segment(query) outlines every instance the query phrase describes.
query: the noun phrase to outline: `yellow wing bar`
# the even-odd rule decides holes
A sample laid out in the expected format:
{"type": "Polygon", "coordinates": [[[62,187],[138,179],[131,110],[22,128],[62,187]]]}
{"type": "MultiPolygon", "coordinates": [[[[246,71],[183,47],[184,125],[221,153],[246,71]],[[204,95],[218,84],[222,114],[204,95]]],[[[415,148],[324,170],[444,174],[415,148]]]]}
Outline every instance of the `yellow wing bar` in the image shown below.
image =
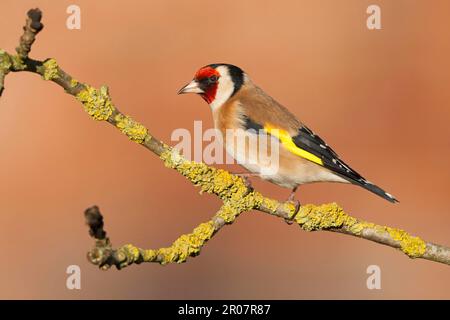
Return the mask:
{"type": "Polygon", "coordinates": [[[294,154],[306,159],[315,163],[323,166],[323,162],[322,159],[311,153],[305,150],[300,148],[293,142],[292,138],[287,131],[277,128],[273,127],[267,123],[264,127],[264,130],[268,133],[278,138],[281,142],[284,147],[288,150],[294,154]]]}

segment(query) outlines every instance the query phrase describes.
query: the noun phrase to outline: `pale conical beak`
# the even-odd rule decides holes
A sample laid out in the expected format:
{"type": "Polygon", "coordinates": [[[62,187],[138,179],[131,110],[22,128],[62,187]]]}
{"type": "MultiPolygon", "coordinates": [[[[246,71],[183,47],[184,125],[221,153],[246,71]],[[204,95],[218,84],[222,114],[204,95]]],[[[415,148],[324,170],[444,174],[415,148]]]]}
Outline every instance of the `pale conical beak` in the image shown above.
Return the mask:
{"type": "Polygon", "coordinates": [[[193,80],[178,91],[178,94],[193,93],[204,93],[204,91],[200,88],[199,83],[195,80],[193,80]]]}

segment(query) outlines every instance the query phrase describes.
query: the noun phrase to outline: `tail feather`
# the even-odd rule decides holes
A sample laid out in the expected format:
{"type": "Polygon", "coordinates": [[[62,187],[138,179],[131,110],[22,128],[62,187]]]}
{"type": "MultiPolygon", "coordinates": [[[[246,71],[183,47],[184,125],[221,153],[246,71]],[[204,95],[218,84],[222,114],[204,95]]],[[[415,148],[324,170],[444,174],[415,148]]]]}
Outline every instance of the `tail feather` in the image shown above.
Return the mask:
{"type": "Polygon", "coordinates": [[[371,192],[393,203],[399,202],[394,196],[388,193],[379,187],[365,180],[361,180],[359,181],[351,181],[355,184],[358,185],[371,192]]]}

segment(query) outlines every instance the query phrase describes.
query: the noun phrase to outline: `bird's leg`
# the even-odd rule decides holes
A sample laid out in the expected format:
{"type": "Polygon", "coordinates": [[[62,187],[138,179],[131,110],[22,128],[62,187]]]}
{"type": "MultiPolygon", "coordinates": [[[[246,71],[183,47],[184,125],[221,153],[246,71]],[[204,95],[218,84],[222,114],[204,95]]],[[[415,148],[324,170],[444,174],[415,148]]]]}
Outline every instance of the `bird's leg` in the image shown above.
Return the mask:
{"type": "Polygon", "coordinates": [[[288,201],[293,202],[295,198],[295,194],[297,190],[298,186],[297,186],[293,188],[287,200],[288,201]]]}
{"type": "Polygon", "coordinates": [[[285,217],[285,222],[289,224],[292,224],[296,216],[299,211],[300,207],[300,202],[297,200],[295,200],[295,194],[297,190],[298,186],[297,186],[293,188],[287,200],[289,202],[293,202],[295,205],[295,211],[292,217],[286,218],[285,217]]]}

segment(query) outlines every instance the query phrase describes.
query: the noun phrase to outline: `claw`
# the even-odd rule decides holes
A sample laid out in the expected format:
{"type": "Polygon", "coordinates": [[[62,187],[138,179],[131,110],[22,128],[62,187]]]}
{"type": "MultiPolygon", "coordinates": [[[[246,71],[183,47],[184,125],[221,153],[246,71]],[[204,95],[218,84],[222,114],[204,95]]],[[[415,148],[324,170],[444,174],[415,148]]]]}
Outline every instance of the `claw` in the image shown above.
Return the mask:
{"type": "Polygon", "coordinates": [[[301,205],[299,201],[294,199],[297,188],[298,187],[294,187],[290,195],[289,196],[287,201],[295,204],[295,211],[292,217],[286,218],[284,219],[287,224],[291,225],[294,221],[295,218],[299,211],[301,205]]]}
{"type": "Polygon", "coordinates": [[[299,211],[301,205],[299,201],[297,200],[293,201],[289,200],[287,201],[292,202],[295,204],[295,211],[293,215],[291,217],[287,218],[284,219],[286,223],[290,225],[293,224],[295,218],[299,211]]]}

